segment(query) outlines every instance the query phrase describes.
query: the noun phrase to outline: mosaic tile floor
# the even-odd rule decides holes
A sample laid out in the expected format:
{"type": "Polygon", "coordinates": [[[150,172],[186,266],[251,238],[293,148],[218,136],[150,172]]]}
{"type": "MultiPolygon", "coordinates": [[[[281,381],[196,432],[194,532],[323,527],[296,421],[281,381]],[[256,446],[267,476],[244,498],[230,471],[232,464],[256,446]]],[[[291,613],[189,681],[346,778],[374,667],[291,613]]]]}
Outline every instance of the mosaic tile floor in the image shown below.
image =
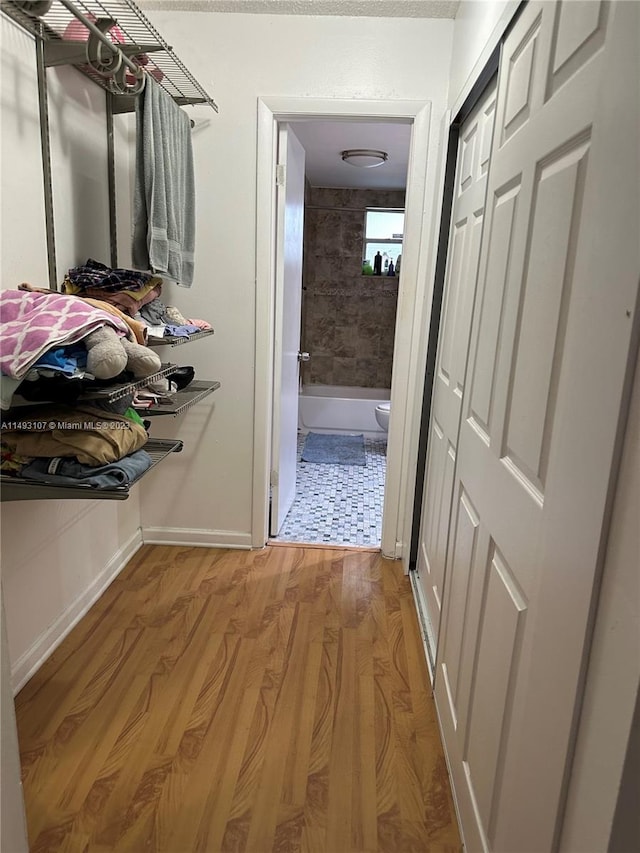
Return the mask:
{"type": "Polygon", "coordinates": [[[286,518],[277,540],[284,542],[298,542],[343,545],[357,545],[379,547],[381,542],[382,517],[386,464],[387,439],[365,439],[366,466],[356,466],[309,463],[299,461],[306,436],[300,433],[298,437],[298,453],[296,498],[286,518]]]}

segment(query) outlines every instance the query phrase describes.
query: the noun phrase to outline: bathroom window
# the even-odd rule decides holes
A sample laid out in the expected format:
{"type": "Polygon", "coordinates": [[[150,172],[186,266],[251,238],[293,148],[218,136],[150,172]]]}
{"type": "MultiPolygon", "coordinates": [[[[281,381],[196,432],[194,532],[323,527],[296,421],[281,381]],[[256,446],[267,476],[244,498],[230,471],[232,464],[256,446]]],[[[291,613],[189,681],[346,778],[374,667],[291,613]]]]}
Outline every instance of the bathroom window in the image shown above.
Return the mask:
{"type": "Polygon", "coordinates": [[[390,275],[390,265],[393,264],[393,274],[397,273],[398,260],[401,256],[404,227],[404,209],[390,209],[370,208],[365,211],[365,219],[363,257],[363,273],[370,275],[390,275]],[[375,257],[380,254],[379,260],[375,257]]]}

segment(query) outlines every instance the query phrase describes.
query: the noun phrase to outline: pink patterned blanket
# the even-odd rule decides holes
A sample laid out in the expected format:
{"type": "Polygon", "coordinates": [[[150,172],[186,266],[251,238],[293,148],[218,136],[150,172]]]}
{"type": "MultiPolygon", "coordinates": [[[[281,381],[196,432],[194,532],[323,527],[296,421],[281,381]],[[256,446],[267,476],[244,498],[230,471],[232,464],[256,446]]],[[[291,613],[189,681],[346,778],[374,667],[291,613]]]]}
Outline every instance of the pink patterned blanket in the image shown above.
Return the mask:
{"type": "Polygon", "coordinates": [[[105,325],[109,325],[121,334],[127,334],[127,325],[117,317],[92,306],[80,298],[53,292],[45,294],[34,292],[3,290],[0,294],[0,369],[2,373],[20,380],[42,354],[53,347],[75,343],[93,331],[105,325]]]}

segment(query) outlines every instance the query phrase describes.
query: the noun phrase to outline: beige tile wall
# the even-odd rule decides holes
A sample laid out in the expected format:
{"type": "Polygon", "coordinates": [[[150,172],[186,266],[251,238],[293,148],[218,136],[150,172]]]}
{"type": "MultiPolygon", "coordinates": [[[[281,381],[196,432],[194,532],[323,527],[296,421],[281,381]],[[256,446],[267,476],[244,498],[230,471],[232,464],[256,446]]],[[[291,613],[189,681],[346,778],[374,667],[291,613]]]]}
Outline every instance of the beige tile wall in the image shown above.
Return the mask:
{"type": "Polygon", "coordinates": [[[311,360],[303,365],[303,383],[340,385],[376,388],[390,388],[391,379],[398,278],[365,276],[361,273],[364,239],[364,214],[367,207],[404,207],[404,191],[307,188],[305,212],[302,324],[302,348],[311,354],[311,360]]]}

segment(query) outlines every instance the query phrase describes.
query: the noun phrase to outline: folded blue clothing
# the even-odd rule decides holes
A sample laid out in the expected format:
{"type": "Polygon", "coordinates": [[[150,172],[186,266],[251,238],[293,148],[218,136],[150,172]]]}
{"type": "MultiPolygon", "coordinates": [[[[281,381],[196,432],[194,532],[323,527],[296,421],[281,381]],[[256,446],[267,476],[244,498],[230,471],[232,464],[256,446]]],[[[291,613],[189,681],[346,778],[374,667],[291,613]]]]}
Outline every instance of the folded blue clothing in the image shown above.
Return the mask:
{"type": "Polygon", "coordinates": [[[42,354],[34,364],[33,367],[48,367],[69,375],[73,375],[80,369],[86,368],[86,360],[87,352],[84,346],[71,345],[67,347],[57,347],[50,349],[42,354]]]}
{"type": "Polygon", "coordinates": [[[47,458],[38,458],[24,467],[21,472],[21,478],[42,482],[58,484],[89,485],[96,488],[112,488],[129,484],[143,474],[152,464],[152,460],[148,453],[143,450],[138,450],[117,461],[103,466],[93,467],[80,463],[76,459],[59,457],[47,458]]]}
{"type": "Polygon", "coordinates": [[[191,324],[183,325],[175,325],[167,324],[165,327],[165,335],[168,335],[178,337],[187,337],[200,331],[201,331],[199,327],[191,324]]]}

